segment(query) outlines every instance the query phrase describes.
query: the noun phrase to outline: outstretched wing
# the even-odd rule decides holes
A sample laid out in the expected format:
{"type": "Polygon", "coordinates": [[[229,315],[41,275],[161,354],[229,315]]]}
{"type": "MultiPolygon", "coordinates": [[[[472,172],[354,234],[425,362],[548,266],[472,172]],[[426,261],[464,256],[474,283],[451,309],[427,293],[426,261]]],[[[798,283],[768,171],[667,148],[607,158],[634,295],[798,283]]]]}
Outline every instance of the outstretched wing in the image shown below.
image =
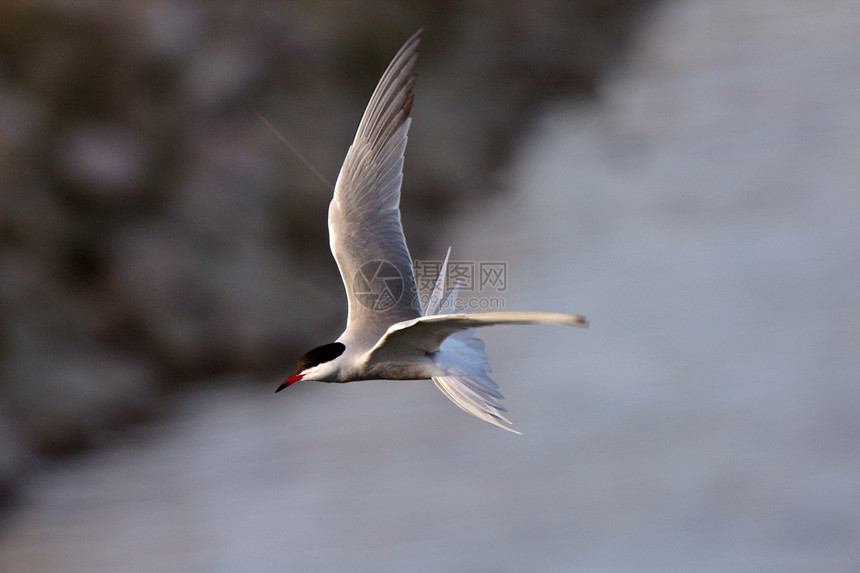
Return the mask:
{"type": "Polygon", "coordinates": [[[587,326],[587,320],[581,316],[563,313],[520,311],[516,312],[495,312],[433,315],[419,317],[392,325],[367,355],[370,363],[401,359],[410,356],[431,354],[438,351],[443,342],[450,336],[458,332],[476,328],[502,324],[530,324],[541,323],[574,326],[587,326]]]}
{"type": "Polygon", "coordinates": [[[391,324],[421,316],[421,309],[410,257],[402,228],[399,207],[402,172],[415,80],[414,68],[419,40],[420,29],[401,48],[383,75],[369,102],[339,175],[328,215],[330,246],[345,285],[348,301],[347,330],[369,341],[376,341],[391,324]]]}
{"type": "Polygon", "coordinates": [[[529,312],[494,312],[474,314],[450,314],[425,316],[392,325],[368,355],[369,363],[401,360],[436,353],[434,361],[439,365],[440,373],[432,378],[437,387],[454,403],[469,414],[498,427],[517,433],[510,427],[511,423],[503,414],[506,410],[499,401],[503,398],[495,381],[489,376],[490,368],[483,341],[472,336],[474,328],[502,324],[517,324],[546,323],[577,326],[587,326],[587,321],[581,316],[558,313],[529,312]]]}

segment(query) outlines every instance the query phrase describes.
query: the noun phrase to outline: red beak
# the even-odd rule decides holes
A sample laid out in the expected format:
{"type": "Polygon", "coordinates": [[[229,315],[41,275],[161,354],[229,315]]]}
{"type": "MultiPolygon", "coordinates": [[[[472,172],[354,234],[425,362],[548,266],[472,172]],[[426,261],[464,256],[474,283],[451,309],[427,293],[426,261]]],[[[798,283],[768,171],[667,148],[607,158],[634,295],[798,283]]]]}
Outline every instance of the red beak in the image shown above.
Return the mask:
{"type": "Polygon", "coordinates": [[[294,383],[300,380],[304,377],[304,374],[295,374],[291,376],[276,389],[275,394],[294,383]]]}

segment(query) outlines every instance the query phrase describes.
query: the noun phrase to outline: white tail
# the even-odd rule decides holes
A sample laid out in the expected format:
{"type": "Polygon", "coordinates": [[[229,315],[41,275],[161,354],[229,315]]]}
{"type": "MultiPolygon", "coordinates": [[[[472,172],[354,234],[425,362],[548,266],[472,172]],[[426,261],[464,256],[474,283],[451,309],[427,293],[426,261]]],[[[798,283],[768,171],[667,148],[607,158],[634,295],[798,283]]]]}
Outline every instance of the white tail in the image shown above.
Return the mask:
{"type": "Polygon", "coordinates": [[[511,428],[511,423],[502,413],[507,411],[500,403],[503,397],[496,382],[488,374],[491,370],[483,341],[473,336],[475,328],[500,324],[517,324],[546,323],[575,326],[588,326],[584,317],[562,313],[534,312],[492,312],[469,314],[469,308],[455,309],[455,302],[459,284],[445,294],[447,264],[450,253],[449,248],[423,317],[402,322],[392,326],[377,346],[389,345],[395,348],[398,337],[409,340],[410,349],[420,339],[423,350],[437,354],[435,362],[446,370],[445,375],[432,378],[437,387],[460,408],[470,414],[493,425],[515,433],[520,433],[511,428]]]}
{"type": "MultiPolygon", "coordinates": [[[[451,358],[452,364],[469,364],[471,372],[458,375],[439,376],[433,378],[434,383],[449,399],[466,412],[493,425],[515,433],[520,433],[511,428],[511,422],[501,414],[507,410],[498,402],[504,398],[496,382],[487,375],[491,370],[483,341],[473,336],[474,329],[454,333],[444,341],[440,348],[440,354],[451,358]]],[[[458,289],[458,285],[445,294],[445,289],[447,265],[451,250],[449,246],[424,316],[455,312],[453,306],[458,289]]],[[[459,312],[465,312],[469,309],[463,309],[459,312]]]]}

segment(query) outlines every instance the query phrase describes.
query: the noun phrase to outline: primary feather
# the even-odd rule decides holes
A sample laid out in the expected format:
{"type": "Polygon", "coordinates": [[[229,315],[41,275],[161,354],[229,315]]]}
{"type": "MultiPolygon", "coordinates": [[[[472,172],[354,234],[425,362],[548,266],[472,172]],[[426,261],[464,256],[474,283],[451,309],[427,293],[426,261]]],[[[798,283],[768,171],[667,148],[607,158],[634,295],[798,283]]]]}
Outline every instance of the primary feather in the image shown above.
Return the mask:
{"type": "Polygon", "coordinates": [[[331,250],[339,268],[348,299],[347,331],[365,340],[377,340],[392,323],[421,316],[421,308],[412,268],[412,263],[403,232],[399,208],[403,161],[410,121],[409,114],[412,104],[419,31],[404,44],[384,73],[368,104],[338,177],[328,215],[331,250]],[[384,309],[374,308],[358,298],[356,279],[362,280],[361,272],[374,272],[374,263],[389,265],[396,270],[402,289],[396,302],[384,309]]]}

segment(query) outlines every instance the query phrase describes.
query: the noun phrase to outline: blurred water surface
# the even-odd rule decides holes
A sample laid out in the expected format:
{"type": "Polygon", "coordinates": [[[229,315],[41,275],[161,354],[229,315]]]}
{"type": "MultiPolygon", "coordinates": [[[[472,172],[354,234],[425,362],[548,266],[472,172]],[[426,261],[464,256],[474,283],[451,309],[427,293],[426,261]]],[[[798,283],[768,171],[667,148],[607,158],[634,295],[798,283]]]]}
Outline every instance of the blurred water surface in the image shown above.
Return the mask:
{"type": "Polygon", "coordinates": [[[852,571],[860,567],[860,387],[860,193],[860,14],[852,1],[700,1],[664,4],[637,42],[630,61],[609,78],[597,103],[562,102],[544,111],[510,168],[511,192],[467,214],[448,230],[456,259],[507,262],[506,308],[580,311],[593,321],[588,332],[547,327],[495,329],[484,333],[513,420],[524,436],[513,436],[472,419],[450,404],[430,383],[298,384],[278,396],[240,376],[188,394],[158,425],[140,429],[131,441],[33,474],[21,506],[9,514],[0,538],[0,568],[4,571],[193,571],[374,570],[611,571],[852,571]]]}

